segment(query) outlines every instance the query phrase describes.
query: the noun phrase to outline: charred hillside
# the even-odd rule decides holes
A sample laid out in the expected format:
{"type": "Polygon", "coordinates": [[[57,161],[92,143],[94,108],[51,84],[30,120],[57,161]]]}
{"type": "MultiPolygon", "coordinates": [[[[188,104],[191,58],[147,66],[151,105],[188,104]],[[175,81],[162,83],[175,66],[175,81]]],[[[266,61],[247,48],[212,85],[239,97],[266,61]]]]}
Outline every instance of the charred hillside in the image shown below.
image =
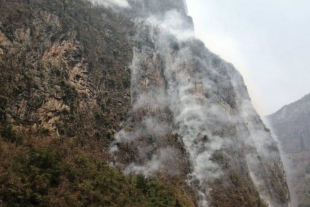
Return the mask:
{"type": "Polygon", "coordinates": [[[93,206],[237,206],[284,206],[289,206],[289,195],[285,175],[277,145],[253,108],[241,75],[229,64],[208,50],[201,41],[194,38],[193,21],[187,14],[185,1],[147,1],[139,0],[119,1],[102,1],[103,7],[85,0],[27,1],[12,1],[0,0],[0,53],[0,128],[1,134],[0,155],[4,158],[0,163],[0,203],[4,206],[93,206]]]}

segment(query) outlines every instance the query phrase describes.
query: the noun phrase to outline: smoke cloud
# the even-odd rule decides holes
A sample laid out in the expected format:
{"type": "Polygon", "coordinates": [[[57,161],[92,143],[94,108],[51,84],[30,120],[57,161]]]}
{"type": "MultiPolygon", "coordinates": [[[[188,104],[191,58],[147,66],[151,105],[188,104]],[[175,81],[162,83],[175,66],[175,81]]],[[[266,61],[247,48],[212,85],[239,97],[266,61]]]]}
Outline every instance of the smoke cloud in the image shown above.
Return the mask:
{"type": "Polygon", "coordinates": [[[169,173],[171,175],[176,175],[179,173],[178,168],[179,167],[176,163],[175,161],[175,157],[177,157],[177,154],[174,148],[168,147],[164,148],[162,148],[153,156],[151,160],[144,165],[138,165],[134,163],[132,163],[123,171],[127,174],[134,173],[140,174],[144,174],[145,176],[149,176],[156,172],[164,171],[169,173]]]}
{"type": "Polygon", "coordinates": [[[174,35],[177,39],[181,40],[185,40],[189,38],[194,38],[195,34],[191,24],[192,23],[187,21],[190,21],[182,14],[176,10],[171,10],[167,12],[166,12],[163,17],[156,16],[152,16],[147,19],[147,20],[151,25],[156,26],[161,28],[161,30],[165,30],[174,35]]]}
{"type": "Polygon", "coordinates": [[[111,7],[113,8],[117,7],[122,8],[126,8],[130,7],[130,6],[127,0],[91,0],[93,3],[103,5],[107,7],[111,7]]]}
{"type": "MultiPolygon", "coordinates": [[[[118,132],[115,137],[117,143],[133,143],[133,146],[137,146],[137,153],[141,159],[133,162],[126,166],[124,170],[127,173],[140,173],[150,177],[153,173],[164,171],[173,175],[178,172],[173,171],[179,166],[176,160],[180,156],[178,150],[173,147],[168,147],[164,145],[168,138],[177,137],[187,153],[183,155],[190,161],[191,169],[187,181],[199,194],[201,207],[207,207],[210,189],[208,184],[213,180],[223,175],[223,168],[212,159],[215,152],[227,149],[233,146],[238,147],[242,150],[241,146],[250,149],[245,158],[253,181],[259,190],[268,185],[261,175],[261,161],[257,158],[260,156],[264,159],[277,159],[277,151],[270,151],[271,148],[277,148],[275,142],[263,125],[252,105],[242,78],[232,65],[223,61],[216,55],[207,50],[202,42],[194,38],[194,32],[192,23],[187,17],[175,10],[171,10],[160,16],[152,15],[144,19],[139,18],[134,21],[139,32],[133,39],[136,44],[133,50],[133,58],[131,66],[131,97],[133,106],[131,116],[125,125],[130,126],[118,132]],[[140,44],[143,39],[144,45],[140,44]]],[[[110,153],[116,153],[119,149],[113,145],[110,153]]],[[[261,197],[269,197],[262,192],[261,197]]]]}

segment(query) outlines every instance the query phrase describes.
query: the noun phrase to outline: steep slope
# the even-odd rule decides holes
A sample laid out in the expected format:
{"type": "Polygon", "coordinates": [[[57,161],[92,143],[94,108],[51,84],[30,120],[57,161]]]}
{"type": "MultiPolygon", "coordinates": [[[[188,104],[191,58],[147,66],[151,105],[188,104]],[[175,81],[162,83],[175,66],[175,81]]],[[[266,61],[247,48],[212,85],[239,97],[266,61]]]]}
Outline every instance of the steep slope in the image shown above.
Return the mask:
{"type": "Polygon", "coordinates": [[[289,195],[284,171],[277,146],[252,106],[241,76],[233,67],[206,49],[202,42],[194,38],[193,23],[187,14],[184,0],[162,0],[158,1],[130,0],[121,6],[112,1],[103,1],[107,7],[96,6],[85,0],[56,0],[51,1],[31,0],[0,0],[0,65],[1,139],[0,152],[3,159],[0,166],[1,202],[4,206],[19,206],[24,203],[30,206],[45,206],[49,203],[56,206],[84,205],[131,206],[143,205],[148,206],[285,206],[289,206],[289,195]],[[109,167],[108,163],[123,171],[126,175],[109,167]]]}
{"type": "Polygon", "coordinates": [[[79,1],[48,1],[44,3],[37,1],[1,1],[0,34],[1,60],[0,64],[1,68],[1,122],[16,129],[21,123],[31,134],[40,132],[70,136],[113,136],[113,130],[117,129],[130,103],[129,91],[130,83],[130,72],[127,67],[132,58],[132,52],[130,44],[127,40],[126,28],[130,27],[130,22],[107,9],[101,8],[93,8],[89,2],[79,1]]]}
{"type": "MultiPolygon", "coordinates": [[[[203,43],[195,39],[191,18],[187,16],[184,1],[173,1],[178,7],[171,10],[162,10],[160,5],[170,5],[171,1],[157,1],[157,6],[150,9],[144,4],[142,15],[138,15],[134,20],[137,33],[133,38],[134,51],[131,69],[131,96],[133,107],[129,118],[120,132],[116,134],[116,142],[111,151],[115,156],[115,162],[127,173],[143,173],[147,176],[157,173],[184,177],[197,194],[200,206],[273,206],[288,206],[289,195],[284,172],[277,145],[251,105],[247,90],[240,75],[232,66],[213,54],[204,47],[203,43]],[[146,17],[144,10],[148,11],[146,17]]],[[[136,4],[131,4],[134,9],[136,4]]]]}
{"type": "Polygon", "coordinates": [[[273,129],[275,134],[278,138],[282,146],[283,152],[287,155],[289,163],[288,164],[288,168],[292,171],[289,175],[292,183],[291,184],[293,188],[293,192],[297,194],[297,201],[299,205],[303,206],[310,205],[310,197],[309,193],[310,187],[309,183],[310,165],[310,95],[306,95],[301,99],[291,104],[285,106],[279,110],[275,113],[267,117],[273,129]]]}
{"type": "Polygon", "coordinates": [[[0,0],[0,109],[0,129],[1,133],[0,144],[0,206],[144,206],[194,206],[192,199],[176,183],[172,184],[160,178],[149,179],[134,175],[126,176],[118,170],[108,166],[110,161],[107,148],[113,140],[113,134],[120,129],[120,125],[130,107],[130,71],[128,66],[132,59],[132,46],[128,39],[135,31],[129,19],[117,13],[110,8],[96,7],[89,2],[80,0],[72,1],[53,0],[49,1],[34,0],[26,1],[20,0],[12,1],[0,0]]]}

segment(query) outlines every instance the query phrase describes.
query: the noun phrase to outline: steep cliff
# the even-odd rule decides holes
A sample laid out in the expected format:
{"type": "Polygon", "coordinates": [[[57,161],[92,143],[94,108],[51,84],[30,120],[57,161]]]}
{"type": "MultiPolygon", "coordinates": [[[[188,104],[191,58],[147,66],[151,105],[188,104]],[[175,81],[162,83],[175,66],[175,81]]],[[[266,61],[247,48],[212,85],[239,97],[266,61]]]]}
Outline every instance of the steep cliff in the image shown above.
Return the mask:
{"type": "Polygon", "coordinates": [[[183,0],[173,1],[147,1],[139,0],[119,1],[93,1],[105,6],[94,6],[91,2],[80,0],[66,0],[50,1],[30,0],[26,1],[16,0],[12,1],[0,0],[0,13],[0,77],[1,156],[8,158],[1,162],[0,174],[2,189],[0,198],[2,203],[8,206],[26,203],[30,206],[42,206],[56,198],[56,206],[70,206],[70,202],[79,205],[136,206],[141,202],[144,206],[289,206],[289,196],[285,175],[277,145],[253,108],[241,75],[228,63],[206,49],[202,42],[194,38],[193,23],[186,10],[186,4],[183,0]],[[107,163],[124,172],[126,176],[109,167],[107,163]],[[69,190],[64,196],[59,193],[69,190]],[[8,154],[14,150],[14,157],[8,154]]]}
{"type": "Polygon", "coordinates": [[[290,172],[288,176],[293,193],[296,194],[296,205],[305,206],[310,205],[310,200],[309,193],[310,187],[309,183],[310,165],[310,101],[310,95],[306,95],[301,99],[291,104],[287,105],[283,107],[275,113],[267,117],[268,120],[275,134],[278,138],[282,146],[283,153],[285,153],[288,159],[287,167],[290,172]]]}
{"type": "MultiPolygon", "coordinates": [[[[233,67],[206,49],[202,43],[194,38],[194,33],[192,24],[184,9],[161,10],[156,11],[152,10],[149,15],[135,18],[136,36],[132,37],[134,49],[133,59],[131,67],[131,95],[133,107],[130,116],[123,129],[116,136],[116,145],[111,151],[116,155],[116,163],[120,163],[125,172],[143,173],[147,175],[158,172],[170,175],[183,175],[187,182],[195,191],[201,206],[288,206],[289,195],[284,171],[276,144],[252,106],[241,76],[233,67]]],[[[179,1],[179,5],[184,5],[184,1],[179,1]]],[[[163,1],[157,1],[158,6],[163,1]]]]}
{"type": "Polygon", "coordinates": [[[1,55],[1,106],[2,110],[1,117],[1,122],[16,128],[21,124],[31,133],[42,132],[49,134],[65,135],[70,137],[77,136],[112,136],[130,105],[130,72],[127,66],[132,57],[132,50],[130,44],[127,40],[126,28],[131,26],[129,21],[104,8],[93,8],[90,2],[60,1],[48,1],[44,3],[37,1],[1,1],[0,39],[1,55]]]}

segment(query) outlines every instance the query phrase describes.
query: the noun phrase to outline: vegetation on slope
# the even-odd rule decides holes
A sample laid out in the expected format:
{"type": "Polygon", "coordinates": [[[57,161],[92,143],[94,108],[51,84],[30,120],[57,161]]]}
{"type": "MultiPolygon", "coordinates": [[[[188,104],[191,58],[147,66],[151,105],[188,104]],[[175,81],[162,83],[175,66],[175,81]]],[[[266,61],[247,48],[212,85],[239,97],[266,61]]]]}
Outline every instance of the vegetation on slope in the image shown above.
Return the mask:
{"type": "Polygon", "coordinates": [[[93,6],[89,1],[79,0],[27,0],[0,0],[0,90],[0,206],[151,206],[194,206],[193,202],[176,182],[160,177],[146,179],[143,175],[125,175],[117,169],[110,167],[107,149],[113,140],[113,134],[118,130],[130,107],[130,72],[128,68],[132,58],[132,47],[127,37],[134,34],[131,21],[107,8],[93,6]]]}
{"type": "Polygon", "coordinates": [[[130,206],[169,207],[194,206],[191,200],[176,186],[166,180],[156,179],[151,178],[147,179],[141,175],[126,175],[114,168],[109,167],[108,160],[104,157],[99,157],[77,144],[76,140],[65,138],[58,138],[34,139],[30,137],[23,140],[23,144],[17,142],[13,143],[2,138],[0,142],[0,206],[80,206],[130,206]]]}
{"type": "MultiPolygon", "coordinates": [[[[0,82],[0,130],[1,134],[0,145],[0,206],[155,206],[198,206],[193,201],[193,193],[185,187],[185,173],[178,178],[169,179],[168,175],[161,175],[148,179],[140,175],[124,175],[117,169],[109,167],[108,147],[113,141],[113,134],[118,131],[130,108],[130,73],[128,66],[132,59],[132,44],[127,38],[135,34],[133,23],[127,18],[107,8],[95,7],[86,0],[0,0],[0,82]]],[[[243,181],[250,179],[236,173],[230,178],[234,185],[223,194],[221,185],[216,183],[211,194],[215,199],[213,206],[230,206],[234,204],[241,206],[257,204],[252,206],[264,206],[255,191],[245,186],[254,184],[243,181]],[[226,194],[230,199],[225,199],[226,194]]],[[[125,146],[125,151],[130,158],[135,156],[135,151],[131,151],[125,146]]],[[[167,136],[167,140],[178,146],[181,144],[167,136]]],[[[146,44],[147,39],[139,39],[141,45],[146,44]]]]}
{"type": "Polygon", "coordinates": [[[0,10],[0,42],[0,104],[0,116],[3,126],[10,125],[14,128],[21,125],[35,132],[42,130],[46,132],[57,133],[71,137],[85,137],[94,136],[105,139],[107,146],[113,133],[118,130],[119,124],[124,118],[130,106],[130,71],[128,66],[132,58],[132,48],[127,38],[132,23],[127,19],[107,8],[93,6],[89,1],[79,0],[69,1],[57,0],[43,1],[37,0],[21,1],[17,0],[11,1],[2,0],[0,10]]]}

